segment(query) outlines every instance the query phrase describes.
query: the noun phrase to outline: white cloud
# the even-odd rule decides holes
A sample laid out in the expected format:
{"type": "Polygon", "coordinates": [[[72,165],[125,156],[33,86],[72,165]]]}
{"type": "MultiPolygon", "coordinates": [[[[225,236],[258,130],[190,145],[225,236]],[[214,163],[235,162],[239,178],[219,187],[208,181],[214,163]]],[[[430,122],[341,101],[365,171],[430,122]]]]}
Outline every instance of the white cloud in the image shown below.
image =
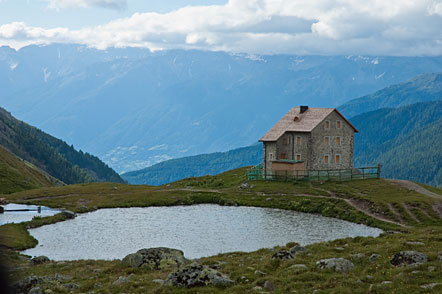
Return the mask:
{"type": "MultiPolygon", "coordinates": [[[[135,13],[130,17],[118,19],[102,25],[76,30],[65,28],[46,29],[28,26],[24,23],[17,22],[0,26],[0,43],[13,44],[64,42],[79,43],[102,49],[112,46],[119,47],[145,47],[155,50],[178,48],[212,50],[222,50],[234,52],[247,52],[252,54],[271,53],[315,54],[362,54],[385,55],[442,55],[442,0],[387,0],[383,1],[373,0],[360,1],[348,0],[313,0],[305,1],[283,0],[230,0],[226,5],[189,6],[167,13],[135,13]]],[[[126,4],[126,1],[107,0],[77,0],[49,1],[54,8],[62,8],[75,5],[79,7],[98,6],[119,7],[126,4]]]]}
{"type": "Polygon", "coordinates": [[[45,0],[48,4],[49,8],[57,10],[69,8],[78,8],[99,7],[119,10],[127,7],[127,0],[45,0]]]}

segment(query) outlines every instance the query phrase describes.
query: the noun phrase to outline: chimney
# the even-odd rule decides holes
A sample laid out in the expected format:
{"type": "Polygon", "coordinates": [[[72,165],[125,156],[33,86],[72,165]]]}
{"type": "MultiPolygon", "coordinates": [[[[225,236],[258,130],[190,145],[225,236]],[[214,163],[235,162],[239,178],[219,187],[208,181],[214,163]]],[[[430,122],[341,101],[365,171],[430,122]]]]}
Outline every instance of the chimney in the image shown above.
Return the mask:
{"type": "Polygon", "coordinates": [[[300,112],[301,114],[307,111],[308,110],[308,106],[300,106],[300,112]]]}

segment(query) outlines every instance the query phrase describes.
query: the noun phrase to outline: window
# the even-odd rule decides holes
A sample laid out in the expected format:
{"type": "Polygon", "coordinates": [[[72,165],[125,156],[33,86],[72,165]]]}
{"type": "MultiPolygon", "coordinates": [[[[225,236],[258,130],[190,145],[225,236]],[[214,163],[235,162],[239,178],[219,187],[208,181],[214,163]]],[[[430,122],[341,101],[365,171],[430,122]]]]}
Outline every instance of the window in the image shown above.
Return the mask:
{"type": "Polygon", "coordinates": [[[269,153],[269,160],[273,160],[273,153],[269,153]]]}
{"type": "Polygon", "coordinates": [[[325,129],[329,129],[330,127],[330,121],[326,120],[328,121],[325,121],[325,129]]]}
{"type": "Polygon", "coordinates": [[[288,136],[288,143],[290,146],[291,142],[291,136],[288,136]]]}
{"type": "Polygon", "coordinates": [[[341,128],[341,122],[342,121],[338,120],[336,122],[336,128],[339,129],[341,128]]]}
{"type": "Polygon", "coordinates": [[[285,153],[281,153],[280,155],[280,159],[287,159],[287,155],[285,153]]]}
{"type": "Polygon", "coordinates": [[[296,160],[299,161],[301,161],[301,154],[297,154],[296,156],[296,160]]]}
{"type": "Polygon", "coordinates": [[[340,163],[340,155],[338,154],[336,155],[335,156],[335,163],[338,164],[340,163]]]}
{"type": "Polygon", "coordinates": [[[282,141],[283,146],[284,145],[287,145],[287,140],[285,137],[282,141]]]}
{"type": "Polygon", "coordinates": [[[324,158],[324,163],[328,164],[329,162],[329,155],[325,155],[324,158]]]}
{"type": "Polygon", "coordinates": [[[339,137],[336,137],[336,145],[341,145],[341,137],[337,136],[339,137]]]}
{"type": "Polygon", "coordinates": [[[324,138],[324,144],[329,145],[329,137],[327,136],[325,137],[324,138]]]}
{"type": "Polygon", "coordinates": [[[301,145],[301,137],[299,136],[297,136],[297,145],[301,145]]]}

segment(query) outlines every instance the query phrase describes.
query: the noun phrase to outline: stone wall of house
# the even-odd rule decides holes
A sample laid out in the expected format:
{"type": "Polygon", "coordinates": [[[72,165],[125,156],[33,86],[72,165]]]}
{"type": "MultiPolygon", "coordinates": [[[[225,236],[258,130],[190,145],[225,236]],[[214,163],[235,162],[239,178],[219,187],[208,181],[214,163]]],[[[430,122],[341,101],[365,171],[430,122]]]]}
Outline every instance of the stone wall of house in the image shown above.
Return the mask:
{"type": "Polygon", "coordinates": [[[267,170],[271,170],[272,169],[272,165],[271,161],[277,159],[277,143],[275,142],[264,142],[263,147],[263,169],[267,170]]]}
{"type": "Polygon", "coordinates": [[[309,147],[310,135],[309,133],[291,132],[287,132],[276,142],[277,148],[277,159],[284,159],[293,160],[297,160],[297,154],[301,155],[301,160],[306,162],[309,157],[309,151],[310,153],[309,147]],[[298,144],[298,136],[300,139],[300,144],[298,144]]]}
{"type": "Polygon", "coordinates": [[[312,131],[311,136],[311,152],[308,164],[308,169],[317,170],[348,169],[353,167],[353,143],[354,131],[352,127],[335,112],[332,112],[327,118],[312,131]],[[329,137],[329,144],[325,144],[325,137],[329,137]],[[340,136],[340,144],[337,145],[336,138],[340,136]],[[337,129],[337,121],[340,121],[341,127],[337,129]],[[336,156],[339,155],[340,157],[339,163],[336,162],[336,156]],[[325,156],[328,155],[328,163],[325,162],[325,156]],[[326,121],[329,121],[329,128],[326,127],[326,121]]]}

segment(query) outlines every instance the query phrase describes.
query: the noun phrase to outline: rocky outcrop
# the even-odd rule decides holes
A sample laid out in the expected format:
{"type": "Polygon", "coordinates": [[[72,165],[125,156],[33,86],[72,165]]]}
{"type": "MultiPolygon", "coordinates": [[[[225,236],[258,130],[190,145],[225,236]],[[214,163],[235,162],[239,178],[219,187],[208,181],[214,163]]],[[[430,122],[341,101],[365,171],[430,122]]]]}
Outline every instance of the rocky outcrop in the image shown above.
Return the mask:
{"type": "Polygon", "coordinates": [[[331,258],[327,259],[323,259],[316,262],[317,267],[320,269],[331,269],[337,272],[346,273],[350,271],[354,268],[354,264],[350,261],[346,259],[342,258],[331,258]]]}
{"type": "Polygon", "coordinates": [[[15,293],[27,293],[39,283],[40,283],[40,279],[36,276],[35,275],[31,275],[19,281],[18,281],[11,286],[15,289],[15,293]]]}
{"type": "Polygon", "coordinates": [[[293,254],[289,251],[285,250],[282,250],[272,255],[272,259],[279,259],[283,260],[292,259],[294,258],[293,254]]]}
{"type": "Polygon", "coordinates": [[[30,264],[33,265],[41,264],[46,263],[50,261],[48,257],[46,256],[37,256],[39,257],[35,257],[30,260],[30,264]]]}
{"type": "Polygon", "coordinates": [[[298,254],[299,253],[306,252],[307,250],[306,248],[302,246],[297,245],[290,248],[290,252],[294,255],[298,254]]]}
{"type": "Polygon", "coordinates": [[[427,262],[427,256],[424,254],[420,252],[414,251],[402,251],[398,253],[397,253],[391,258],[390,263],[395,266],[407,266],[414,265],[423,264],[427,262]]]}
{"type": "Polygon", "coordinates": [[[164,286],[169,286],[184,287],[188,288],[201,286],[212,285],[223,288],[232,286],[236,284],[225,275],[217,271],[206,266],[195,263],[189,265],[182,268],[177,271],[170,274],[164,282],[164,286]]]}
{"type": "Polygon", "coordinates": [[[130,254],[123,258],[122,263],[124,265],[136,268],[141,267],[151,269],[162,269],[174,267],[183,265],[187,261],[184,257],[183,252],[180,250],[163,247],[156,248],[142,249],[134,253],[130,254]]]}
{"type": "Polygon", "coordinates": [[[62,213],[62,215],[68,219],[72,219],[76,217],[76,214],[73,212],[69,210],[64,210],[60,213],[62,213]]]}

